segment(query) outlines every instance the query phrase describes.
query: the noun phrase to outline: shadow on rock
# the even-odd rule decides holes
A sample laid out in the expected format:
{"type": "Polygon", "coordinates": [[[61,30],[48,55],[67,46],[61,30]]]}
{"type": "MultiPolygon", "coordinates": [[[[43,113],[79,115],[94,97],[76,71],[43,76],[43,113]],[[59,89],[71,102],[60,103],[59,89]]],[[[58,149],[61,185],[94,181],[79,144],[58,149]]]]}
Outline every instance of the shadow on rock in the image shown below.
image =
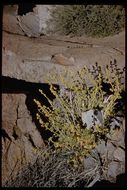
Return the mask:
{"type": "Polygon", "coordinates": [[[104,180],[100,181],[102,182],[98,182],[92,186],[95,187],[125,187],[127,184],[126,183],[125,174],[121,174],[117,176],[117,178],[116,183],[112,183],[108,181],[104,180]]]}
{"type": "MultiPolygon", "coordinates": [[[[2,93],[22,94],[24,94],[26,95],[26,102],[25,102],[27,107],[29,111],[31,116],[32,116],[32,120],[35,124],[42,137],[46,144],[47,139],[53,134],[48,130],[47,130],[41,126],[39,122],[36,117],[36,113],[38,112],[38,108],[34,101],[34,99],[38,100],[40,102],[44,105],[48,107],[50,107],[50,105],[48,101],[39,91],[40,88],[46,95],[50,100],[52,100],[56,97],[51,93],[50,89],[50,85],[45,83],[37,83],[27,82],[24,80],[20,80],[4,76],[2,76],[2,93]]],[[[42,118],[45,123],[47,120],[47,118],[43,115],[42,114],[42,118]]],[[[54,85],[56,89],[60,90],[58,85],[54,85]]]]}

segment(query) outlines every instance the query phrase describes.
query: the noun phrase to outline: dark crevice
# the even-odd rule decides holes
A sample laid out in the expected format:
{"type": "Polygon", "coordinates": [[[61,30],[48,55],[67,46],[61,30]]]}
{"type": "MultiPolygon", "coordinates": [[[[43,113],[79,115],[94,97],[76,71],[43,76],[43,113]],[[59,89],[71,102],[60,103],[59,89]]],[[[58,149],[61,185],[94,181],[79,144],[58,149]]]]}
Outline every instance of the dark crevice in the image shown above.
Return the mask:
{"type": "Polygon", "coordinates": [[[36,148],[36,146],[33,141],[31,136],[29,134],[29,140],[33,147],[36,148]]]}
{"type": "MultiPolygon", "coordinates": [[[[38,111],[38,110],[37,106],[33,100],[35,99],[42,103],[44,105],[45,105],[49,107],[50,106],[48,102],[45,97],[43,97],[37,90],[36,94],[31,94],[28,96],[27,96],[26,100],[26,104],[28,109],[30,112],[32,116],[32,120],[35,124],[39,131],[42,137],[45,142],[46,143],[49,137],[53,135],[52,134],[48,129],[47,131],[44,127],[43,128],[40,124],[38,119],[37,121],[36,114],[38,111]]],[[[43,114],[41,117],[44,122],[47,122],[48,121],[46,117],[43,114]]]]}
{"type": "Polygon", "coordinates": [[[12,140],[4,129],[1,129],[1,133],[4,140],[4,142],[6,138],[11,141],[12,141],[12,140]]]}
{"type": "Polygon", "coordinates": [[[37,5],[30,3],[24,3],[22,4],[18,4],[18,15],[22,15],[21,16],[27,13],[32,12],[33,12],[33,8],[37,5]]]}
{"type": "Polygon", "coordinates": [[[15,130],[14,130],[12,135],[16,141],[18,139],[18,135],[16,134],[15,130]]]}
{"type": "Polygon", "coordinates": [[[127,183],[126,185],[126,181],[125,174],[121,174],[117,176],[116,183],[112,183],[109,181],[105,180],[99,181],[101,182],[97,182],[92,186],[95,187],[122,187],[120,188],[125,187],[126,187],[127,183]]]}
{"type": "Polygon", "coordinates": [[[110,83],[103,82],[101,83],[102,87],[102,89],[105,93],[106,92],[107,95],[111,95],[112,94],[111,87],[112,87],[110,83]]]}
{"type": "MultiPolygon", "coordinates": [[[[13,78],[5,76],[3,76],[1,77],[2,81],[2,93],[9,93],[16,94],[14,93],[19,94],[17,93],[22,94],[22,93],[28,95],[32,94],[35,95],[36,95],[37,91],[40,89],[41,89],[47,94],[50,99],[54,99],[56,97],[51,93],[50,89],[50,85],[46,83],[26,82],[28,81],[13,78]]],[[[59,90],[59,85],[54,85],[58,90],[59,90]]]]}

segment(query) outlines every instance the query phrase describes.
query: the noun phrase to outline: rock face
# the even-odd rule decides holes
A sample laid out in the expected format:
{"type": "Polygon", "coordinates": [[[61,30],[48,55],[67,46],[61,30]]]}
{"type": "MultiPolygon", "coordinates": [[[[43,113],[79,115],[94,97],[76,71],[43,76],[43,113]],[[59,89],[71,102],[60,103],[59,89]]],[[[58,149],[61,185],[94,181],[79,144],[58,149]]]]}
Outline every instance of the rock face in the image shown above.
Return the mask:
{"type": "Polygon", "coordinates": [[[32,161],[36,158],[36,155],[34,149],[37,148],[43,148],[44,144],[41,136],[32,120],[30,115],[25,104],[26,96],[23,94],[3,94],[2,97],[2,184],[4,185],[7,180],[10,180],[10,176],[12,179],[16,174],[23,166],[25,164],[32,161]]]}
{"type": "Polygon", "coordinates": [[[110,137],[110,138],[107,139],[107,144],[105,141],[101,141],[101,143],[96,146],[96,147],[90,154],[86,159],[85,157],[84,164],[85,170],[89,170],[93,171],[92,175],[96,176],[97,175],[99,176],[95,182],[99,180],[107,180],[113,183],[117,182],[116,181],[116,177],[119,175],[124,173],[125,171],[125,149],[124,134],[124,130],[123,130],[125,126],[124,121],[123,122],[120,126],[120,129],[114,131],[110,137]],[[115,135],[115,139],[114,137],[115,135]]]}
{"type": "Polygon", "coordinates": [[[52,5],[35,5],[32,10],[30,9],[29,11],[29,6],[25,4],[23,5],[15,5],[11,6],[11,5],[4,6],[3,25],[3,29],[9,32],[17,34],[25,35],[29,37],[37,37],[41,35],[42,34],[47,34],[47,22],[50,18],[50,11],[55,7],[52,5]],[[23,13],[21,14],[19,10],[20,9],[26,9],[26,5],[28,9],[26,13],[24,15],[23,13]]]}
{"type": "Polygon", "coordinates": [[[3,11],[3,30],[8,32],[12,32],[13,34],[17,34],[24,35],[24,33],[19,26],[17,22],[16,16],[17,16],[18,11],[18,7],[17,5],[13,6],[9,5],[8,6],[4,6],[3,11]]]}

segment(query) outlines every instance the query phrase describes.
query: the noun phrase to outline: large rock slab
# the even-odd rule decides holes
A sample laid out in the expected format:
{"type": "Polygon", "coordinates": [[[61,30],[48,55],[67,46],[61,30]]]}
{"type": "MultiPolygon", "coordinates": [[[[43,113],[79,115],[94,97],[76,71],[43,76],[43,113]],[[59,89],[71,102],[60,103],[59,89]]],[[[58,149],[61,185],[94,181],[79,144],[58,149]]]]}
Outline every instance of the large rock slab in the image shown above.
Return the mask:
{"type": "MultiPolygon", "coordinates": [[[[44,83],[46,79],[49,79],[49,75],[52,76],[55,72],[59,74],[62,72],[66,81],[65,71],[73,71],[74,75],[77,70],[85,65],[91,68],[94,63],[96,62],[104,68],[108,63],[109,65],[111,60],[113,62],[116,58],[118,67],[123,68],[125,65],[125,56],[116,51],[109,47],[88,47],[84,46],[81,48],[74,48],[74,42],[72,48],[67,46],[71,43],[65,41],[61,41],[50,38],[41,37],[36,39],[29,39],[28,37],[3,33],[3,40],[2,63],[2,75],[11,77],[24,80],[31,82],[39,82],[44,83]],[[57,63],[53,61],[52,56],[58,54],[60,59],[57,58],[57,63]],[[70,64],[70,59],[73,60],[73,64],[70,64]],[[66,64],[63,64],[63,60],[65,60],[66,64]]],[[[51,80],[52,83],[56,81],[51,80]]]]}

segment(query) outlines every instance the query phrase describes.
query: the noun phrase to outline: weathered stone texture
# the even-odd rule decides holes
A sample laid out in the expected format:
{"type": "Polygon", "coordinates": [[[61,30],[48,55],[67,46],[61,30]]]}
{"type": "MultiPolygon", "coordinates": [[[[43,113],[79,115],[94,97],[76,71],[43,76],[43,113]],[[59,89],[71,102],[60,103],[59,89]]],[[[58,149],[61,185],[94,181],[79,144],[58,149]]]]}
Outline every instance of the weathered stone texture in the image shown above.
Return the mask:
{"type": "Polygon", "coordinates": [[[25,164],[32,161],[36,158],[36,154],[35,153],[34,148],[42,148],[44,145],[42,138],[34,123],[32,121],[31,117],[28,112],[25,102],[26,96],[23,94],[3,94],[2,97],[2,133],[3,131],[2,138],[2,181],[3,185],[11,176],[13,178],[16,174],[23,166],[25,164]]]}

